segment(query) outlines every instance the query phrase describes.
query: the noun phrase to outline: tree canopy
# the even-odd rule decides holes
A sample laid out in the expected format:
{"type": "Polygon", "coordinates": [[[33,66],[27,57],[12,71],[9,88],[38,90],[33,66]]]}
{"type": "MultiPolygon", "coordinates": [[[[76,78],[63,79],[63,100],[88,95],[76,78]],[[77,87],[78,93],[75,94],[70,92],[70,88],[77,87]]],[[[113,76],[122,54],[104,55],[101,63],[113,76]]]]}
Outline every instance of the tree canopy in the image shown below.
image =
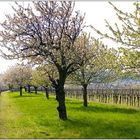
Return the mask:
{"type": "Polygon", "coordinates": [[[50,76],[49,76],[51,80],[53,85],[55,86],[57,99],[59,103],[58,111],[60,119],[67,119],[65,103],[65,98],[64,87],[65,81],[69,74],[78,69],[78,64],[82,62],[79,57],[79,52],[82,49],[75,45],[76,40],[82,30],[84,26],[83,21],[85,17],[78,12],[74,12],[74,2],[70,1],[63,1],[59,2],[55,1],[39,1],[37,2],[33,2],[32,6],[30,5],[26,8],[16,3],[17,8],[13,7],[14,13],[13,15],[6,15],[7,19],[0,25],[4,28],[0,31],[1,41],[0,45],[6,49],[4,50],[8,50],[8,53],[1,50],[3,57],[13,59],[13,58],[25,60],[26,59],[32,62],[36,61],[49,64],[53,64],[55,66],[59,76],[58,79],[54,79],[50,76]]]}
{"type": "Polygon", "coordinates": [[[99,34],[103,37],[108,38],[116,42],[120,42],[122,44],[132,48],[135,49],[139,48],[140,44],[140,4],[137,0],[137,2],[134,2],[133,6],[134,4],[135,9],[132,13],[124,12],[116,7],[113,3],[109,2],[109,3],[114,9],[119,20],[121,24],[121,26],[119,23],[115,23],[115,25],[114,26],[110,25],[110,23],[106,20],[105,19],[106,26],[111,33],[111,35],[110,35],[107,33],[103,33],[99,30],[92,26],[93,29],[99,34]]]}

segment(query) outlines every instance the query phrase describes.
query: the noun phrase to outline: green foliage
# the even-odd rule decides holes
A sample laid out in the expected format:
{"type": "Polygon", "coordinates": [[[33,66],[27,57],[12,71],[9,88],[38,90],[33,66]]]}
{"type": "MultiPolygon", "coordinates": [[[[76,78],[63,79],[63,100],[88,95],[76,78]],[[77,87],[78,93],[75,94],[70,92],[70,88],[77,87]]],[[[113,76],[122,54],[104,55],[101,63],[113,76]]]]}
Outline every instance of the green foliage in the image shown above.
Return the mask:
{"type": "Polygon", "coordinates": [[[32,78],[31,85],[39,87],[37,86],[40,86],[44,84],[44,83],[43,79],[44,81],[43,76],[40,72],[41,71],[33,70],[32,73],[32,78]]]}
{"type": "Polygon", "coordinates": [[[111,35],[110,35],[107,33],[103,33],[93,27],[92,28],[99,34],[103,37],[108,38],[116,42],[119,42],[129,47],[130,49],[130,47],[135,48],[133,49],[139,48],[140,44],[140,5],[139,1],[135,2],[134,1],[134,6],[135,10],[132,13],[124,12],[116,7],[115,5],[110,2],[109,2],[110,4],[114,9],[119,20],[120,20],[121,26],[117,23],[114,24],[114,27],[110,25],[110,24],[107,20],[106,22],[106,26],[111,33],[111,35]]]}
{"type": "Polygon", "coordinates": [[[127,78],[128,76],[132,78],[138,78],[140,74],[140,52],[137,50],[130,50],[123,48],[119,48],[120,55],[120,57],[121,55],[120,60],[122,67],[123,70],[121,74],[122,78],[127,78]]]}
{"type": "Polygon", "coordinates": [[[74,81],[77,83],[75,84],[87,85],[91,83],[91,82],[98,83],[106,82],[110,82],[117,79],[118,78],[118,74],[120,70],[119,61],[119,57],[118,51],[114,49],[104,45],[101,41],[94,39],[85,33],[83,33],[80,37],[79,36],[78,43],[81,48],[81,50],[83,50],[80,56],[82,61],[82,62],[79,69],[74,73],[73,74],[69,79],[72,79],[72,83],[74,81]]]}
{"type": "Polygon", "coordinates": [[[57,104],[55,98],[51,96],[50,100],[46,100],[45,96],[40,93],[38,95],[28,94],[24,93],[22,99],[18,93],[3,93],[0,99],[1,106],[0,115],[0,138],[132,138],[132,139],[136,138],[140,138],[140,113],[139,109],[133,109],[122,106],[101,104],[93,103],[90,102],[88,108],[82,107],[82,101],[72,100],[67,99],[68,112],[70,120],[65,121],[61,121],[57,116],[56,108],[57,104]]]}
{"type": "Polygon", "coordinates": [[[140,44],[140,5],[139,1],[135,2],[134,3],[134,11],[130,13],[131,12],[125,12],[116,7],[113,3],[109,2],[109,4],[113,7],[120,22],[114,24],[114,26],[113,26],[107,21],[105,21],[106,27],[107,27],[109,32],[107,33],[103,33],[95,28],[91,26],[96,32],[104,38],[107,38],[112,40],[118,43],[118,42],[126,46],[124,47],[126,48],[119,48],[119,54],[120,52],[119,59],[120,57],[119,63],[116,63],[116,67],[118,64],[119,77],[122,78],[132,77],[135,78],[139,76],[140,59],[139,58],[140,54],[139,50],[140,44]]]}

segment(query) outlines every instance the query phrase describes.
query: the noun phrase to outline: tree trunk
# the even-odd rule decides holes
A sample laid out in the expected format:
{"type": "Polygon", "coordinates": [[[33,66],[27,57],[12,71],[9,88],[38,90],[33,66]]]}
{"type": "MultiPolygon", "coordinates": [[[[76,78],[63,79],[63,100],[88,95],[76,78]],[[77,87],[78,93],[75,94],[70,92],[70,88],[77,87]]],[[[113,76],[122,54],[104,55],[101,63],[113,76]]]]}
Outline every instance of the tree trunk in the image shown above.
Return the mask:
{"type": "Polygon", "coordinates": [[[20,96],[22,96],[22,86],[20,86],[20,96]]]}
{"type": "Polygon", "coordinates": [[[28,87],[24,86],[25,92],[27,92],[27,88],[28,87]]]}
{"type": "Polygon", "coordinates": [[[58,97],[59,91],[58,92],[57,88],[55,88],[56,98],[57,102],[58,101],[58,97]]]}
{"type": "Polygon", "coordinates": [[[55,88],[56,96],[56,100],[58,101],[58,105],[57,109],[59,114],[59,118],[62,120],[67,120],[67,115],[65,103],[65,95],[64,86],[67,75],[66,71],[64,69],[64,71],[61,69],[59,69],[59,79],[55,80],[51,77],[49,75],[50,81],[51,81],[54,88],[55,88]]]}
{"type": "Polygon", "coordinates": [[[86,108],[88,106],[87,99],[87,84],[82,85],[83,87],[83,104],[86,108]]]}
{"type": "Polygon", "coordinates": [[[28,85],[28,93],[31,93],[30,86],[28,83],[27,87],[28,85]]]}
{"type": "Polygon", "coordinates": [[[8,87],[11,92],[13,92],[13,86],[9,84],[8,83],[8,87]]]}
{"type": "Polygon", "coordinates": [[[35,92],[36,95],[37,93],[37,88],[38,87],[34,86],[35,92]]]}
{"type": "Polygon", "coordinates": [[[48,87],[44,87],[47,100],[48,98],[49,100],[49,96],[48,87]]]}
{"type": "Polygon", "coordinates": [[[59,91],[58,89],[56,93],[56,98],[59,104],[59,106],[57,108],[59,114],[59,118],[63,120],[67,120],[67,115],[65,103],[65,96],[64,87],[61,87],[60,89],[59,87],[59,91]]]}

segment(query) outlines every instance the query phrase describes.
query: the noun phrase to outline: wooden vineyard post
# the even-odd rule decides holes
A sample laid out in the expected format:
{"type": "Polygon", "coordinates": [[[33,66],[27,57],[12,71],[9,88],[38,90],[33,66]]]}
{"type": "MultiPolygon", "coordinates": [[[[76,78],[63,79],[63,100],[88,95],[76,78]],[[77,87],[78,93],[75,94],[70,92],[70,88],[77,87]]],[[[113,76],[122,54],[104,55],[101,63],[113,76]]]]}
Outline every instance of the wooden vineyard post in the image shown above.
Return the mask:
{"type": "Polygon", "coordinates": [[[129,98],[130,96],[130,106],[132,106],[132,97],[131,92],[129,98]]]}
{"type": "Polygon", "coordinates": [[[101,95],[101,102],[104,102],[104,92],[102,88],[101,95]]]}
{"type": "Polygon", "coordinates": [[[98,93],[99,94],[98,98],[99,96],[99,102],[101,102],[100,89],[98,93]]]}
{"type": "Polygon", "coordinates": [[[122,90],[121,99],[121,103],[122,105],[125,101],[125,93],[123,89],[122,90]]]}
{"type": "Polygon", "coordinates": [[[139,93],[137,96],[138,108],[139,106],[139,93]]]}
{"type": "Polygon", "coordinates": [[[113,88],[111,95],[111,102],[113,105],[113,96],[114,90],[113,88]]]}
{"type": "Polygon", "coordinates": [[[114,102],[114,96],[115,90],[114,88],[112,95],[112,105],[114,102]]]}
{"type": "Polygon", "coordinates": [[[127,93],[125,93],[125,102],[127,105],[127,93]]]}
{"type": "Polygon", "coordinates": [[[92,101],[94,101],[94,94],[95,96],[94,92],[92,96],[92,101]]]}
{"type": "Polygon", "coordinates": [[[106,88],[105,97],[105,103],[107,103],[107,99],[108,93],[106,88]]]}
{"type": "Polygon", "coordinates": [[[116,94],[116,105],[118,102],[118,94],[116,94]]]}
{"type": "Polygon", "coordinates": [[[90,101],[91,99],[91,95],[89,91],[87,95],[88,96],[87,99],[88,100],[90,101]]]}
{"type": "Polygon", "coordinates": [[[119,104],[123,103],[120,101],[122,101],[122,97],[120,93],[119,96],[119,104]]]}
{"type": "Polygon", "coordinates": [[[132,107],[134,104],[134,96],[133,89],[131,90],[132,98],[132,107]]]}
{"type": "Polygon", "coordinates": [[[116,88],[115,95],[115,102],[117,105],[118,99],[118,90],[116,88]]]}
{"type": "Polygon", "coordinates": [[[136,107],[136,95],[134,93],[134,107],[136,107]]]}
{"type": "Polygon", "coordinates": [[[76,93],[74,91],[74,97],[76,100],[76,93]]]}
{"type": "Polygon", "coordinates": [[[78,94],[76,92],[76,99],[78,99],[78,94]]]}
{"type": "Polygon", "coordinates": [[[129,98],[127,93],[127,99],[126,97],[127,101],[127,105],[128,107],[129,98]]]}
{"type": "Polygon", "coordinates": [[[107,103],[107,93],[105,93],[105,103],[107,103]]]}

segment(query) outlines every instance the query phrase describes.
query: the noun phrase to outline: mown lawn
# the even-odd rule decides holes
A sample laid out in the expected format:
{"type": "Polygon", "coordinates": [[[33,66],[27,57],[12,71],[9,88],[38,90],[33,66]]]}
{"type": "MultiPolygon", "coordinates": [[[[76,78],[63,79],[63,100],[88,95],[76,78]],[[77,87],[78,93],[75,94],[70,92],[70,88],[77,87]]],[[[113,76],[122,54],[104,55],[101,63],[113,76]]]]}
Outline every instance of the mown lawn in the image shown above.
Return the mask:
{"type": "Polygon", "coordinates": [[[89,107],[82,107],[82,101],[72,100],[68,99],[66,100],[67,110],[69,120],[65,121],[61,121],[58,117],[58,114],[56,109],[57,103],[54,97],[51,97],[48,101],[44,95],[40,93],[39,95],[24,93],[22,98],[19,95],[19,93],[15,92],[13,93],[3,93],[0,99],[0,138],[140,138],[140,109],[135,109],[118,106],[98,103],[89,103],[89,107]]]}

